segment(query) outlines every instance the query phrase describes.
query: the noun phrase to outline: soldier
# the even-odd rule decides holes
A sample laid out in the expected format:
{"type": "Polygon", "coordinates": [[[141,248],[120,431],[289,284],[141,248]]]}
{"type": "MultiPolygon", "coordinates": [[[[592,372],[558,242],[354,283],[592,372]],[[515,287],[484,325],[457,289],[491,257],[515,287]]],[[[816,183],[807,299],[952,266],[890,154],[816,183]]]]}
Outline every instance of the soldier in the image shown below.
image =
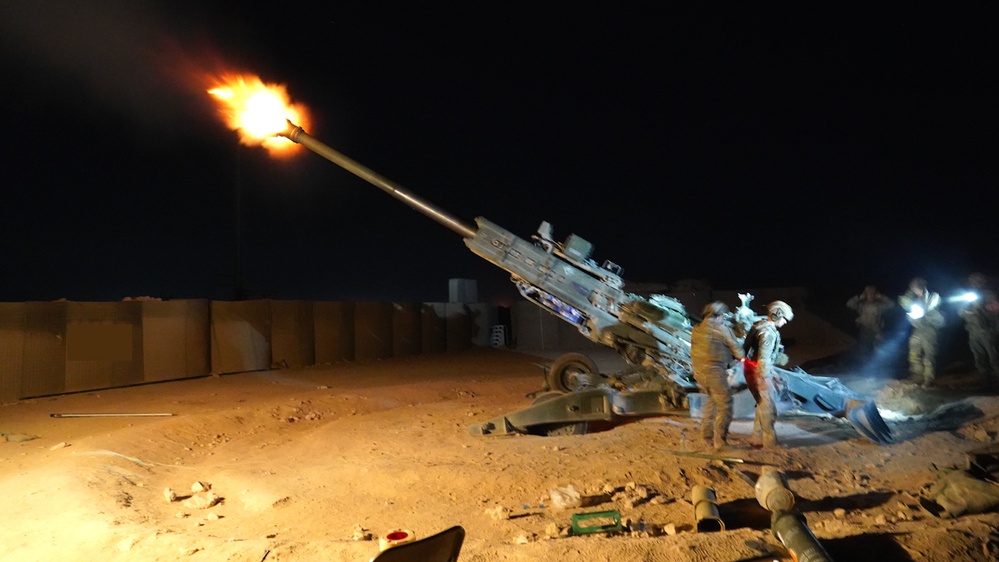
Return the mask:
{"type": "Polygon", "coordinates": [[[940,299],[939,294],[928,290],[926,280],[916,277],[910,282],[909,289],[905,294],[899,297],[899,303],[906,312],[911,326],[910,336],[908,341],[909,349],[908,355],[910,379],[924,388],[928,388],[934,384],[938,335],[938,331],[945,325],[945,320],[939,309],[940,299]]]}
{"type": "Polygon", "coordinates": [[[743,357],[743,350],[732,331],[726,323],[726,315],[730,311],[724,303],[716,301],[707,305],[702,312],[703,320],[693,328],[691,336],[691,354],[693,373],[695,380],[707,395],[708,399],[704,405],[704,413],[701,424],[701,434],[704,440],[716,450],[723,450],[727,445],[727,437],[733,416],[732,407],[733,399],[728,380],[727,370],[732,362],[743,357]]]}
{"type": "Polygon", "coordinates": [[[779,329],[793,319],[793,311],[787,303],[777,300],[767,305],[768,317],[755,323],[747,336],[744,346],[746,352],[745,371],[746,382],[756,401],[753,436],[755,441],[757,432],[762,432],[762,446],[766,448],[778,447],[779,443],[775,430],[776,416],[776,393],[774,371],[774,365],[782,366],[787,364],[788,358],[783,352],[779,329]]]}
{"type": "Polygon", "coordinates": [[[894,306],[893,302],[887,297],[876,290],[875,286],[869,285],[864,288],[863,292],[850,298],[846,304],[847,307],[857,312],[856,322],[859,332],[858,343],[862,355],[869,355],[880,343],[882,339],[882,332],[884,325],[884,313],[894,306]]]}
{"type": "Polygon", "coordinates": [[[981,378],[983,383],[991,385],[999,383],[999,354],[996,347],[994,317],[987,309],[987,305],[990,300],[995,300],[994,294],[986,288],[986,277],[980,273],[972,273],[968,279],[969,285],[974,299],[958,311],[960,316],[964,320],[969,339],[969,344],[973,357],[975,368],[981,378]]]}
{"type": "Polygon", "coordinates": [[[999,297],[994,293],[989,292],[986,296],[985,301],[985,310],[991,329],[991,341],[993,346],[999,347],[999,297]]]}

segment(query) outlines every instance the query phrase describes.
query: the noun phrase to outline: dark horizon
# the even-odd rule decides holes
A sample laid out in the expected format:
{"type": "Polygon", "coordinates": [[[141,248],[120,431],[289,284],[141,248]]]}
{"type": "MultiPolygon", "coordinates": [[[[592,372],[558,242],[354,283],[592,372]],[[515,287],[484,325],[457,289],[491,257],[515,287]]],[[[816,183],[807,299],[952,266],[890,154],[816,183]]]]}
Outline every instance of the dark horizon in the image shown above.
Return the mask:
{"type": "Polygon", "coordinates": [[[847,294],[873,283],[889,296],[900,294],[911,277],[922,276],[940,293],[959,287],[972,270],[995,276],[996,119],[990,8],[978,5],[944,11],[902,5],[833,12],[812,5],[794,10],[677,8],[632,13],[531,7],[527,12],[386,10],[315,4],[257,7],[211,2],[105,2],[84,6],[59,1],[9,2],[0,6],[0,55],[8,72],[0,100],[6,108],[3,183],[10,197],[1,219],[7,275],[0,285],[0,300],[120,300],[126,297],[233,299],[237,259],[246,296],[324,300],[445,300],[448,278],[476,278],[483,299],[517,298],[504,272],[467,251],[459,236],[308,151],[286,161],[238,144],[192,76],[192,70],[257,72],[265,81],[286,84],[293,100],[310,108],[309,133],[465,222],[481,215],[528,240],[543,220],[553,224],[558,241],[574,233],[594,243],[594,259],[620,264],[626,279],[642,283],[705,280],[717,289],[797,286],[847,294]]]}

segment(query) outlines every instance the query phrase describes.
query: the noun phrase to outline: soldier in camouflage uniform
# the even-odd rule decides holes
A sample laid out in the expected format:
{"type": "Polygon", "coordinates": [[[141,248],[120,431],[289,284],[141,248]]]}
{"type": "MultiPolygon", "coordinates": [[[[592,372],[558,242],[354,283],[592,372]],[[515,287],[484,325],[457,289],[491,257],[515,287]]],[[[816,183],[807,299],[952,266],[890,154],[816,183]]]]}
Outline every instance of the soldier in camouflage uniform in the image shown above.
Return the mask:
{"type": "Polygon", "coordinates": [[[873,285],[868,285],[861,294],[853,296],[846,304],[847,307],[857,312],[856,323],[859,329],[858,342],[860,350],[863,355],[869,355],[880,343],[882,339],[882,332],[884,325],[884,314],[894,306],[893,302],[886,296],[878,292],[873,285]]]}
{"type": "Polygon", "coordinates": [[[945,320],[939,309],[940,301],[939,294],[928,290],[926,280],[917,277],[910,282],[909,289],[905,294],[899,297],[899,303],[906,312],[911,326],[908,357],[910,377],[913,382],[927,388],[934,384],[935,376],[935,365],[938,343],[938,332],[945,324],[945,320]]]}
{"type": "Polygon", "coordinates": [[[980,273],[973,273],[968,279],[971,290],[977,298],[959,310],[960,317],[964,320],[969,339],[969,344],[973,357],[976,370],[986,384],[999,384],[999,353],[997,349],[995,338],[995,314],[990,314],[987,308],[987,303],[995,298],[994,294],[987,290],[985,276],[980,273]]]}
{"type": "Polygon", "coordinates": [[[724,303],[716,301],[706,306],[702,312],[703,320],[693,328],[691,336],[691,354],[693,377],[709,398],[704,405],[704,412],[701,424],[701,434],[703,439],[716,450],[723,450],[727,445],[727,437],[733,414],[732,407],[733,401],[731,389],[728,382],[728,369],[732,362],[743,357],[743,350],[732,331],[726,323],[726,314],[730,311],[724,303]]]}
{"type": "Polygon", "coordinates": [[[783,353],[780,334],[778,330],[793,318],[793,310],[784,301],[773,301],[768,306],[768,317],[755,323],[747,336],[744,346],[746,352],[745,371],[746,382],[756,401],[753,436],[755,441],[757,433],[762,433],[762,446],[766,448],[778,447],[779,443],[775,429],[777,415],[776,408],[776,390],[774,376],[774,365],[782,366],[787,364],[788,357],[783,353]]]}

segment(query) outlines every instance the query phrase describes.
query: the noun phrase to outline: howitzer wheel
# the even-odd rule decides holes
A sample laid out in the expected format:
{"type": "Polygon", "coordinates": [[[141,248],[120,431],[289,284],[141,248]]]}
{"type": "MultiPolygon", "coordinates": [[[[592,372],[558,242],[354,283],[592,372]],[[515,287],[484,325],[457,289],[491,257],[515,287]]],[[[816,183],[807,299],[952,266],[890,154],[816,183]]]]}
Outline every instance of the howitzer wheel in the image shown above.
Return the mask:
{"type": "MultiPolygon", "coordinates": [[[[583,435],[587,433],[589,429],[589,422],[579,422],[560,424],[547,424],[531,426],[528,430],[529,434],[541,436],[564,436],[583,435]]],[[[538,396],[532,404],[536,405],[558,397],[565,393],[556,391],[544,393],[538,396]]]]}
{"type": "Polygon", "coordinates": [[[547,371],[545,377],[546,382],[549,388],[554,391],[571,392],[585,388],[596,386],[599,378],[599,371],[594,361],[585,355],[578,353],[569,353],[556,358],[547,371]]]}

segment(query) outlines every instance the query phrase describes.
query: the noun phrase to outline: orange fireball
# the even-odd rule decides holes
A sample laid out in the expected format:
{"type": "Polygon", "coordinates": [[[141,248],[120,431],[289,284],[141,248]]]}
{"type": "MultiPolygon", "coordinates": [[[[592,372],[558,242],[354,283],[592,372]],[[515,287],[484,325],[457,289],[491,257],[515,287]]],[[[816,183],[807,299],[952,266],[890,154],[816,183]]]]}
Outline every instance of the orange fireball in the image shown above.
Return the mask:
{"type": "Polygon", "coordinates": [[[207,91],[218,100],[221,106],[220,112],[229,126],[240,133],[240,142],[249,146],[262,145],[273,154],[286,154],[299,145],[280,135],[287,130],[289,120],[304,127],[307,115],[304,106],[292,103],[285,86],[276,84],[266,84],[256,75],[223,75],[216,86],[207,91]]]}

